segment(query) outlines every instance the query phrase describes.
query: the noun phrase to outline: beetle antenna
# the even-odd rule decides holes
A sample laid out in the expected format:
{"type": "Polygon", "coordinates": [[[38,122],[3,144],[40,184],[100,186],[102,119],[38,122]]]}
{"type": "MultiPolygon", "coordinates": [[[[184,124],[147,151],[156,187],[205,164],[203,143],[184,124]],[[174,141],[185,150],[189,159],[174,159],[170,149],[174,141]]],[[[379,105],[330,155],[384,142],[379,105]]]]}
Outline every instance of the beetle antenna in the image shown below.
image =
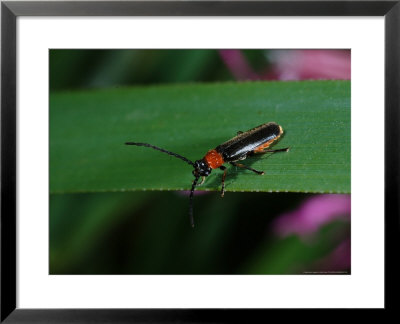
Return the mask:
{"type": "Polygon", "coordinates": [[[189,212],[190,222],[193,229],[194,226],[193,207],[193,196],[195,188],[200,177],[201,176],[196,176],[192,184],[192,186],[189,199],[189,212]]]}
{"type": "Polygon", "coordinates": [[[188,159],[176,153],[172,152],[166,150],[152,145],[147,143],[146,143],[127,142],[126,141],[125,145],[133,145],[140,146],[149,147],[167,154],[178,158],[193,166],[194,166],[194,163],[188,159]]]}

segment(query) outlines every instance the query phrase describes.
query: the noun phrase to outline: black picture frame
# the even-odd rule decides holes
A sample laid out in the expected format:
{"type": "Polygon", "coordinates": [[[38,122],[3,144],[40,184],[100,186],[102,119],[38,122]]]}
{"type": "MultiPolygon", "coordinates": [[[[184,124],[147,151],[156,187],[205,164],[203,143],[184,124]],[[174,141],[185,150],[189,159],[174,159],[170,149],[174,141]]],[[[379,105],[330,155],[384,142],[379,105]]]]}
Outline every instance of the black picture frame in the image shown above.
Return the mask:
{"type": "Polygon", "coordinates": [[[398,285],[398,275],[394,263],[398,255],[399,237],[399,136],[400,120],[399,116],[400,90],[400,0],[392,1],[290,1],[102,1],[98,2],[38,1],[21,2],[5,1],[1,3],[1,169],[1,322],[10,323],[78,323],[99,322],[103,323],[160,322],[214,322],[249,322],[254,317],[268,318],[267,310],[177,309],[16,309],[16,162],[16,39],[17,35],[16,20],[18,16],[384,16],[385,20],[385,252],[385,310],[395,310],[396,304],[394,293],[398,285]]]}

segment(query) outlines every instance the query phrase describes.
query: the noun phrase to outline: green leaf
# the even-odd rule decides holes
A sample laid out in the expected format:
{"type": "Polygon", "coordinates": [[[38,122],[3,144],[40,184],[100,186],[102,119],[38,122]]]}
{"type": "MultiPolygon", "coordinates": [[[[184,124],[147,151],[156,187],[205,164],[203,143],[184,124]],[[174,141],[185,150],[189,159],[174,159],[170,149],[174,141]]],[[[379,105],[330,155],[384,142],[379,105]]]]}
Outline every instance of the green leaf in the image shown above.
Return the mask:
{"type": "MultiPolygon", "coordinates": [[[[302,81],[298,82],[261,82],[201,84],[124,88],[91,91],[50,93],[50,189],[51,193],[141,190],[188,190],[193,179],[191,166],[171,156],[148,148],[124,145],[126,141],[146,142],[180,154],[192,160],[201,159],[208,150],[236,135],[237,131],[244,131],[273,120],[283,127],[285,134],[273,148],[291,147],[289,152],[264,155],[249,158],[242,163],[266,172],[264,176],[257,175],[250,171],[229,166],[226,184],[226,191],[277,191],[350,193],[350,81],[302,81]]],[[[220,190],[222,170],[214,170],[202,186],[201,190],[220,190]]]]}

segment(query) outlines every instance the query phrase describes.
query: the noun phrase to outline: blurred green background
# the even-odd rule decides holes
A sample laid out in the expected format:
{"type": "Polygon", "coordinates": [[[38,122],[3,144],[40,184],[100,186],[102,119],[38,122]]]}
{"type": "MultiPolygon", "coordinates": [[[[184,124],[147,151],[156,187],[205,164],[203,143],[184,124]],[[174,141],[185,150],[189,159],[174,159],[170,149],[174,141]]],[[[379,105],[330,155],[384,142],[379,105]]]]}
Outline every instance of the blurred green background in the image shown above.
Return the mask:
{"type": "MultiPolygon", "coordinates": [[[[189,226],[188,213],[188,192],[161,192],[137,191],[133,192],[115,192],[50,194],[50,251],[49,274],[276,274],[319,273],[350,273],[350,195],[331,195],[333,200],[328,203],[319,195],[303,193],[239,193],[227,192],[222,200],[217,192],[199,192],[194,200],[196,226],[194,230],[189,226]],[[306,218],[306,213],[315,214],[315,223],[306,218]],[[290,228],[300,229],[285,232],[282,228],[282,223],[290,228]],[[288,213],[292,213],[290,217],[284,217],[288,213]]],[[[147,86],[172,83],[215,82],[250,80],[282,80],[291,75],[299,80],[324,78],[349,79],[350,51],[318,51],[217,50],[50,50],[50,93],[72,93],[86,89],[106,89],[124,86],[147,86]],[[337,65],[338,57],[342,60],[343,74],[337,76],[338,66],[330,72],[333,60],[337,65]],[[287,65],[278,59],[282,57],[287,61],[289,55],[291,65],[287,65]],[[307,62],[315,62],[308,69],[307,62]]]]}

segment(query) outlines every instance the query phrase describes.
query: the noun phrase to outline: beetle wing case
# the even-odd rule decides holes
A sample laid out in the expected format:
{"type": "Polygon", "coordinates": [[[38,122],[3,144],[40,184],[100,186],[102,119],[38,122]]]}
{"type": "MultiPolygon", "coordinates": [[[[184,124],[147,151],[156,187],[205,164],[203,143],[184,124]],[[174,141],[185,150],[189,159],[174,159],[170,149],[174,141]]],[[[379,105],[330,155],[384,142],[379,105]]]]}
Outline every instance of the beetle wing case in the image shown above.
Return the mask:
{"type": "Polygon", "coordinates": [[[269,146],[281,136],[283,132],[282,128],[277,124],[273,122],[268,122],[270,123],[263,124],[240,134],[226,142],[216,147],[215,150],[222,155],[225,162],[234,161],[238,160],[243,159],[250,153],[257,151],[261,151],[269,146]]]}

